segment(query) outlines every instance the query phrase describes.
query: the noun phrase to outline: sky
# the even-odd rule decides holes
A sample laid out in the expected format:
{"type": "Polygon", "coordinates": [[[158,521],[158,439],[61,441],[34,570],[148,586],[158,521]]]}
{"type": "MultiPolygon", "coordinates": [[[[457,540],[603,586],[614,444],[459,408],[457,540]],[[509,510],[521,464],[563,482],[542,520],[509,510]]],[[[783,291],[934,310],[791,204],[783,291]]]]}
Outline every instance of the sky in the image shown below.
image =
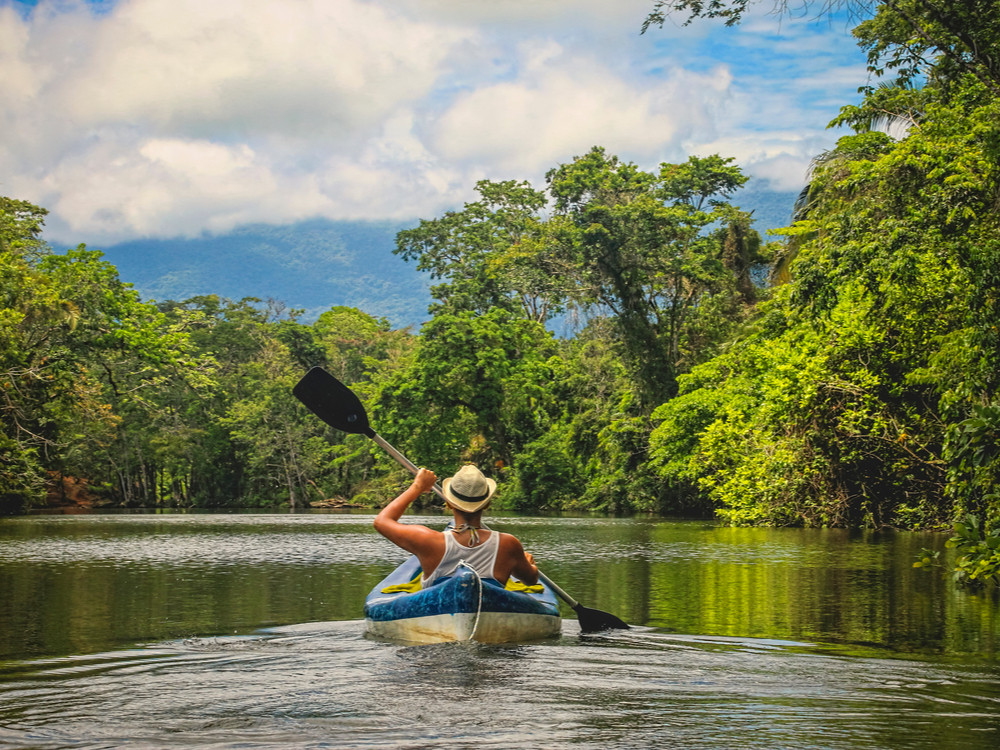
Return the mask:
{"type": "Polygon", "coordinates": [[[859,102],[858,87],[868,82],[864,60],[844,19],[781,18],[767,13],[768,0],[738,28],[707,21],[683,26],[680,19],[640,35],[651,0],[105,0],[100,2],[0,0],[0,193],[47,207],[49,241],[105,245],[140,239],[223,234],[251,223],[285,225],[320,216],[334,221],[433,218],[474,198],[477,180],[527,180],[541,188],[547,171],[597,146],[644,168],[715,153],[732,158],[761,185],[788,192],[803,187],[810,159],[832,145],[841,133],[825,127],[843,105],[859,102]]]}

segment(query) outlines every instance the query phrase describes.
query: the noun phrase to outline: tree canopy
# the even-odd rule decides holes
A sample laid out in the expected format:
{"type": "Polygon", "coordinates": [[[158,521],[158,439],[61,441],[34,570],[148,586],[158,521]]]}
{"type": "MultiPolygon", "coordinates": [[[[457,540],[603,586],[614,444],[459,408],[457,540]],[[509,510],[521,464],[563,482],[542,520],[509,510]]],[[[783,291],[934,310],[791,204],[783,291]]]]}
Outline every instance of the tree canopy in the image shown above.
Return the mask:
{"type": "MultiPolygon", "coordinates": [[[[894,0],[815,6],[859,14],[855,35],[868,54],[871,76],[860,104],[845,106],[831,124],[853,130],[816,159],[783,241],[764,244],[738,203],[747,176],[725,155],[700,156],[646,170],[598,147],[550,168],[543,184],[482,180],[475,201],[398,233],[396,253],[433,277],[431,317],[419,332],[392,330],[386,321],[352,308],[333,306],[310,324],[280,302],[207,296],[156,303],[143,300],[98,253],[83,246],[55,255],[41,239],[45,209],[17,199],[0,198],[0,498],[7,511],[39,503],[83,479],[95,498],[120,505],[380,504],[406,478],[361,437],[333,434],[291,398],[291,387],[308,366],[323,365],[362,396],[381,432],[406,453],[444,473],[470,460],[499,480],[505,507],[714,515],[728,523],[957,529],[958,574],[968,580],[1000,577],[1000,493],[1000,212],[1000,18],[995,2],[894,0]],[[556,320],[571,333],[555,336],[556,320]]],[[[643,30],[662,24],[668,13],[740,23],[752,0],[665,0],[655,3],[643,30]]],[[[775,5],[777,13],[814,7],[805,3],[775,5]]]]}

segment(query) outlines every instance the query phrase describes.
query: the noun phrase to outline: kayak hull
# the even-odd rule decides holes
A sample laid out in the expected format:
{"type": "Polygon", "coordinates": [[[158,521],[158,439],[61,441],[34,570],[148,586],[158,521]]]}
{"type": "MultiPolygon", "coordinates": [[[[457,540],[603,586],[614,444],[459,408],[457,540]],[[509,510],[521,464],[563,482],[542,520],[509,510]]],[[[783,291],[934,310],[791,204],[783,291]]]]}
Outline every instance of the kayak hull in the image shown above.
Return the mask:
{"type": "Polygon", "coordinates": [[[366,627],[369,634],[376,637],[412,643],[426,643],[460,641],[474,641],[482,643],[512,643],[538,640],[558,636],[561,631],[561,620],[555,594],[547,587],[537,594],[508,591],[490,579],[484,580],[470,567],[461,565],[455,574],[427,588],[412,592],[382,593],[384,588],[411,581],[420,571],[419,563],[414,556],[405,562],[372,590],[366,599],[365,608],[366,627]]]}

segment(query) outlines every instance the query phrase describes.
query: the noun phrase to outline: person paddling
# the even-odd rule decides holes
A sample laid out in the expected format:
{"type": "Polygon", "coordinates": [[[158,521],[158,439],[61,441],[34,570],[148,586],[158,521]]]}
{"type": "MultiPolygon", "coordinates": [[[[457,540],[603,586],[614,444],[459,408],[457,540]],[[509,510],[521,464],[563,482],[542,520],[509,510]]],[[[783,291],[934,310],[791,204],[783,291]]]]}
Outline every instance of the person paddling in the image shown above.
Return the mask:
{"type": "Polygon", "coordinates": [[[470,464],[462,467],[454,476],[444,480],[442,484],[443,495],[454,516],[454,526],[443,533],[419,524],[402,524],[399,519],[412,502],[435,485],[438,477],[427,468],[420,468],[411,485],[379,512],[374,521],[374,528],[393,543],[415,555],[421,563],[423,587],[431,586],[438,578],[450,576],[461,562],[465,562],[484,578],[492,578],[504,586],[511,575],[530,586],[538,581],[538,569],[531,554],[525,552],[520,541],[512,535],[491,530],[482,523],[482,514],[489,505],[496,489],[496,480],[485,477],[478,468],[470,464]]]}

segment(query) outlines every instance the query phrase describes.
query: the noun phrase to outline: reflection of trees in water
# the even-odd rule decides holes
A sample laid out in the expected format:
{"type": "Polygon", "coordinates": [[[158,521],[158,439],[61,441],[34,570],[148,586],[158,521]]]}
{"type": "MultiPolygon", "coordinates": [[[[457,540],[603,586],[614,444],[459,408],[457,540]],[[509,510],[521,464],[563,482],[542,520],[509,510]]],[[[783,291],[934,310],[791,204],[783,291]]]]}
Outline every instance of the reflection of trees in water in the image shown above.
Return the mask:
{"type": "MultiPolygon", "coordinates": [[[[645,518],[527,518],[497,517],[492,525],[518,535],[550,576],[584,605],[613,613],[632,625],[647,625],[685,635],[785,639],[815,643],[867,644],[902,653],[993,654],[1000,640],[1000,603],[996,594],[958,592],[941,571],[913,570],[911,561],[922,548],[943,545],[944,535],[728,527],[645,518]]],[[[360,624],[364,597],[404,554],[376,536],[366,516],[351,518],[321,515],[190,515],[170,517],[110,516],[8,519],[0,528],[0,656],[91,653],[117,645],[216,634],[251,633],[264,626],[342,620],[360,624]]],[[[540,647],[459,650],[448,646],[411,649],[371,642],[399,653],[386,666],[388,678],[403,692],[407,679],[431,689],[490,695],[497,685],[524,679],[525,659],[537,659],[540,647]]],[[[564,605],[563,617],[575,617],[564,605]]]]}

